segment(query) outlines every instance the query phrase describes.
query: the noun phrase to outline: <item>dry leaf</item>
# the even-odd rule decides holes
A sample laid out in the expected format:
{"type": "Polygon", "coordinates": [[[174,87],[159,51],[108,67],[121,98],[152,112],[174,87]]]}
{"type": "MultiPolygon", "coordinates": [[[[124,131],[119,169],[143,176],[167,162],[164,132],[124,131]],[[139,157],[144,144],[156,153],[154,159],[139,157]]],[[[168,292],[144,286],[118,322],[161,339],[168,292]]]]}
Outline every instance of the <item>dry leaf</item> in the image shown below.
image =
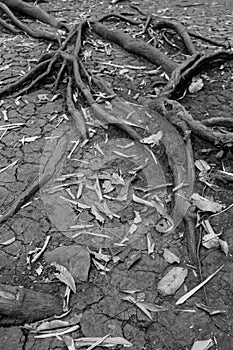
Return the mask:
{"type": "Polygon", "coordinates": [[[171,264],[176,263],[180,263],[180,258],[177,256],[172,252],[166,248],[164,248],[163,251],[164,251],[163,256],[166,261],[171,264]]]}
{"type": "Polygon", "coordinates": [[[212,274],[203,281],[198,285],[191,290],[180,298],[179,299],[176,303],[176,305],[178,305],[182,304],[194,294],[208,282],[222,269],[224,265],[223,265],[219,268],[212,274]]]}
{"type": "Polygon", "coordinates": [[[14,237],[12,237],[12,238],[3,242],[0,242],[0,245],[5,246],[12,244],[14,241],[15,243],[16,238],[14,237]]]}
{"type": "Polygon", "coordinates": [[[83,281],[87,281],[90,267],[90,254],[84,246],[74,244],[69,246],[62,246],[57,248],[52,251],[45,253],[44,258],[48,263],[55,262],[67,268],[67,269],[72,275],[77,282],[83,281]]]}
{"type": "Polygon", "coordinates": [[[207,173],[211,168],[209,164],[204,160],[196,160],[195,163],[195,165],[201,173],[207,173]]]}
{"type": "Polygon", "coordinates": [[[195,93],[201,90],[203,87],[204,86],[203,79],[199,78],[200,79],[194,79],[193,77],[192,82],[191,84],[190,84],[188,89],[190,93],[195,93]]]}
{"type": "Polygon", "coordinates": [[[207,211],[215,213],[219,212],[225,208],[225,205],[220,204],[210,200],[201,196],[197,193],[194,193],[191,197],[191,201],[193,205],[194,205],[199,209],[203,211],[207,211]]]}
{"type": "Polygon", "coordinates": [[[70,272],[63,266],[56,263],[57,262],[53,262],[51,263],[59,272],[60,273],[55,273],[55,275],[60,281],[64,283],[68,286],[69,286],[71,290],[75,293],[76,293],[76,287],[74,279],[70,272]]]}
{"type": "Polygon", "coordinates": [[[72,337],[64,335],[63,337],[62,337],[68,349],[69,350],[76,350],[74,339],[72,337]]]}
{"type": "Polygon", "coordinates": [[[141,254],[140,252],[136,252],[132,254],[131,255],[126,261],[127,270],[128,269],[129,269],[137,262],[141,259],[141,254]]]}
{"type": "Polygon", "coordinates": [[[208,340],[195,341],[195,342],[192,347],[191,350],[207,350],[211,348],[214,344],[214,343],[212,339],[208,339],[208,340]]]}
{"type": "Polygon", "coordinates": [[[219,239],[219,243],[222,251],[223,251],[226,256],[229,254],[229,247],[227,242],[221,239],[219,239]]]}
{"type": "Polygon", "coordinates": [[[66,334],[76,331],[76,330],[81,327],[79,325],[76,325],[69,327],[65,329],[60,330],[52,331],[51,332],[38,335],[35,336],[35,338],[44,338],[55,337],[66,334]]]}
{"type": "Polygon", "coordinates": [[[181,286],[183,284],[188,273],[188,269],[181,267],[173,267],[162,279],[158,284],[157,288],[159,293],[163,295],[164,296],[169,295],[173,295],[181,286]]]}
{"type": "MultiPolygon", "coordinates": [[[[108,338],[104,340],[101,344],[102,347],[114,347],[118,345],[121,345],[125,347],[131,347],[132,345],[132,343],[121,337],[108,337],[108,338]]],[[[79,348],[95,344],[98,341],[103,338],[91,337],[93,338],[84,338],[74,339],[76,348],[79,348]]]]}
{"type": "Polygon", "coordinates": [[[159,145],[160,142],[163,136],[163,132],[161,131],[160,131],[155,134],[153,134],[148,137],[142,139],[141,142],[142,143],[151,145],[153,148],[155,145],[159,145]]]}
{"type": "Polygon", "coordinates": [[[216,309],[205,305],[201,303],[195,303],[196,306],[201,309],[207,312],[210,316],[215,315],[222,313],[226,313],[228,311],[224,310],[216,309]]]}
{"type": "Polygon", "coordinates": [[[36,327],[35,331],[38,332],[48,330],[53,330],[58,328],[65,327],[69,326],[69,322],[67,321],[57,320],[53,320],[51,321],[47,321],[42,323],[37,327],[36,327]]]}

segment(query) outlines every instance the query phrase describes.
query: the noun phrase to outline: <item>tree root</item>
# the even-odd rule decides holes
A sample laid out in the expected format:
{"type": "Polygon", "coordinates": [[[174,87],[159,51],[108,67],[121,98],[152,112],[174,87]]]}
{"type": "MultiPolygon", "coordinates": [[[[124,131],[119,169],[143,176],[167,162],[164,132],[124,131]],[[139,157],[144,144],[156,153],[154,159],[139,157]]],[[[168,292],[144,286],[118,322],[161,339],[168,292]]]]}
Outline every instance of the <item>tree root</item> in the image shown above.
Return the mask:
{"type": "Polygon", "coordinates": [[[31,5],[23,1],[19,0],[0,0],[0,3],[2,3],[12,10],[28,16],[38,20],[51,26],[60,29],[65,29],[69,32],[69,27],[64,23],[60,21],[59,21],[52,17],[45,11],[39,7],[34,5],[31,5]]]}
{"type": "Polygon", "coordinates": [[[65,149],[64,145],[67,142],[63,135],[59,140],[55,150],[51,158],[50,159],[48,164],[46,164],[41,175],[36,178],[31,185],[28,186],[18,197],[15,201],[10,207],[4,214],[0,216],[0,224],[5,222],[11,217],[19,211],[23,205],[27,203],[39,190],[41,188],[51,179],[54,174],[56,170],[57,164],[61,161],[65,154],[65,149]]]}
{"type": "Polygon", "coordinates": [[[164,54],[159,50],[152,46],[143,42],[143,41],[136,40],[129,36],[129,35],[117,30],[110,30],[105,26],[98,22],[96,22],[91,25],[95,33],[99,35],[105,39],[112,41],[123,47],[123,48],[129,52],[145,58],[152,63],[157,64],[155,65],[160,66],[167,72],[170,76],[171,74],[177,66],[175,62],[171,60],[164,54]]]}
{"type": "Polygon", "coordinates": [[[186,233],[185,237],[186,239],[189,256],[190,261],[192,265],[198,266],[197,246],[197,242],[195,230],[196,222],[195,223],[196,216],[195,211],[195,207],[191,206],[190,206],[184,218],[185,224],[186,224],[186,228],[185,233],[186,233]]]}
{"type": "Polygon", "coordinates": [[[7,15],[16,26],[25,32],[32,37],[40,39],[43,39],[58,42],[59,44],[60,40],[59,37],[51,33],[47,32],[43,32],[39,30],[33,30],[29,28],[26,24],[22,23],[4,3],[0,2],[0,9],[6,13],[7,15]]]}
{"type": "Polygon", "coordinates": [[[183,25],[181,23],[172,21],[160,21],[160,22],[153,24],[152,28],[155,29],[170,28],[174,30],[180,37],[182,39],[185,46],[189,54],[192,55],[196,54],[196,50],[194,45],[187,31],[183,25]]]}
{"type": "Polygon", "coordinates": [[[0,25],[1,25],[9,31],[16,35],[20,33],[21,32],[16,29],[10,24],[9,24],[4,20],[0,18],[0,25]]]}
{"type": "Polygon", "coordinates": [[[74,104],[72,97],[72,79],[70,75],[67,86],[66,99],[68,111],[72,118],[72,120],[76,130],[81,137],[85,140],[87,139],[87,130],[86,126],[85,121],[82,114],[77,110],[74,104]]]}

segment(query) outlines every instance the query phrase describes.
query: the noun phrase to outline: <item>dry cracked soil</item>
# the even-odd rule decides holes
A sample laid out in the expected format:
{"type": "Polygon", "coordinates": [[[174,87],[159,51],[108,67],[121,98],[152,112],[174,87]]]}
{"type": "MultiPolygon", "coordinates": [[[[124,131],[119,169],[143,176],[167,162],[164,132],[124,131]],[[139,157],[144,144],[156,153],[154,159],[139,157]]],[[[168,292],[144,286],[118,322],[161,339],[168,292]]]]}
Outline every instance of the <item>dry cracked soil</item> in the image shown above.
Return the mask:
{"type": "MultiPolygon", "coordinates": [[[[157,160],[140,145],[130,145],[131,140],[115,127],[101,128],[90,121],[91,140],[81,148],[74,149],[78,139],[67,120],[64,90],[61,85],[55,96],[52,89],[54,78],[53,73],[32,91],[17,98],[13,95],[0,101],[0,125],[19,123],[17,128],[2,128],[0,138],[0,179],[0,194],[1,214],[7,209],[38,175],[45,164],[59,157],[61,151],[66,153],[66,157],[59,161],[53,178],[13,216],[0,226],[0,284],[20,286],[62,298],[65,291],[65,285],[55,277],[51,261],[71,268],[76,282],[76,293],[71,295],[71,312],[63,319],[69,321],[77,317],[80,327],[71,334],[73,338],[112,336],[124,338],[132,344],[131,350],[190,350],[196,340],[212,340],[212,350],[233,350],[233,259],[233,209],[232,204],[233,184],[216,179],[209,185],[200,181],[198,168],[194,184],[188,184],[187,194],[192,191],[221,203],[228,209],[220,214],[206,217],[216,233],[221,233],[221,239],[226,242],[229,250],[228,255],[218,247],[207,249],[201,245],[199,252],[199,260],[203,280],[223,265],[222,269],[209,282],[182,305],[176,305],[177,300],[188,291],[200,283],[197,271],[190,262],[185,235],[186,228],[180,219],[174,232],[165,236],[154,229],[159,216],[143,204],[132,200],[133,191],[140,197],[143,188],[158,188],[153,193],[172,210],[172,187],[162,185],[174,182],[164,147],[154,147],[153,151],[157,160]],[[183,284],[171,295],[164,295],[158,289],[158,283],[173,266],[187,270],[188,274],[183,284]],[[121,299],[129,296],[138,302],[157,305],[158,309],[147,314],[134,303],[121,299]],[[49,241],[45,251],[34,263],[31,258],[37,249],[41,248],[49,235],[49,241]],[[109,211],[99,205],[98,198],[103,192],[105,196],[109,211]],[[178,260],[171,264],[165,256],[167,250],[175,255],[178,260]],[[62,177],[70,182],[59,181],[62,177]],[[77,174],[73,178],[67,174],[77,174]],[[199,304],[207,305],[207,310],[199,304]],[[62,183],[68,186],[58,187],[62,183]]],[[[148,97],[152,98],[166,82],[163,72],[151,63],[128,53],[116,45],[90,34],[84,45],[83,58],[88,69],[109,81],[120,96],[134,103],[143,104],[148,97]]],[[[219,41],[233,43],[232,31],[233,5],[232,0],[160,1],[143,0],[132,2],[148,13],[181,21],[189,30],[219,41]]],[[[233,94],[233,62],[229,61],[203,69],[200,76],[205,86],[195,93],[186,92],[180,101],[197,120],[214,117],[232,118],[233,94]]],[[[0,77],[1,88],[24,75],[48,47],[48,43],[22,35],[11,34],[1,28],[0,77]]],[[[24,320],[23,324],[17,319],[6,319],[0,315],[0,350],[49,350],[68,349],[62,337],[37,338],[25,325],[36,320],[24,320]]],[[[131,12],[128,1],[122,1],[115,5],[106,0],[96,1],[51,0],[39,4],[46,10],[74,25],[84,18],[99,16],[112,10],[131,12]]],[[[192,141],[195,160],[205,160],[213,170],[223,170],[233,173],[233,148],[223,150],[193,135],[192,141]]],[[[152,134],[162,130],[170,138],[174,137],[175,158],[182,157],[184,151],[177,132],[169,133],[167,125],[161,126],[159,119],[157,125],[149,125],[152,134]]],[[[156,46],[177,60],[177,50],[172,51],[160,32],[156,46]]],[[[219,48],[195,38],[195,44],[200,51],[213,52],[219,48]]],[[[116,25],[134,35],[139,33],[141,29],[120,23],[116,25]]],[[[105,101],[103,96],[97,94],[100,103],[105,101]]],[[[84,102],[83,107],[88,117],[88,109],[84,102]]],[[[23,19],[33,27],[35,22],[23,19]]],[[[200,224],[197,228],[200,235],[202,231],[200,224]]],[[[105,349],[100,345],[95,349],[105,349]]],[[[114,21],[108,25],[116,26],[114,21]]],[[[36,23],[43,28],[47,26],[36,23]]],[[[124,348],[118,344],[117,349],[124,348]]]]}

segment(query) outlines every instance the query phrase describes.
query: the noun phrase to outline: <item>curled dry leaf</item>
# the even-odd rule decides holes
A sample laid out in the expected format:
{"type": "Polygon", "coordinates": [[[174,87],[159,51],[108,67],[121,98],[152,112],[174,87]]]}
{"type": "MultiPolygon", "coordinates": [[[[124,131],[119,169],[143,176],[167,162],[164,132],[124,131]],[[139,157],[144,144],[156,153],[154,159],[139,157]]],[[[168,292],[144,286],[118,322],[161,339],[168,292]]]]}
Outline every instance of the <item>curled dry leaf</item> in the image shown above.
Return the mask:
{"type": "Polygon", "coordinates": [[[188,273],[188,269],[181,267],[173,267],[161,280],[158,284],[157,288],[159,293],[163,295],[164,296],[169,295],[173,295],[181,286],[183,284],[188,273]]]}
{"type": "Polygon", "coordinates": [[[57,273],[55,273],[56,277],[62,282],[66,284],[75,294],[76,292],[76,287],[74,279],[70,272],[63,266],[56,263],[57,262],[52,262],[52,265],[56,267],[56,270],[60,271],[57,273]]]}

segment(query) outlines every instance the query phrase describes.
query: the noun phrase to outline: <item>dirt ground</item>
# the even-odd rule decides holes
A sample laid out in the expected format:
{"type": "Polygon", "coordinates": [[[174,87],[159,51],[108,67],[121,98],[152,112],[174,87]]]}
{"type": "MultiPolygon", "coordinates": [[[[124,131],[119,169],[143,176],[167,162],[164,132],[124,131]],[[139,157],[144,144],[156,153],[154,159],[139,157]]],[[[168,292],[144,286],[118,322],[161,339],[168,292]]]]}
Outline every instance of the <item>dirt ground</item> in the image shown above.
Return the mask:
{"type": "MultiPolygon", "coordinates": [[[[70,204],[80,188],[79,178],[73,179],[73,184],[68,190],[48,191],[51,187],[61,184],[57,180],[63,175],[77,173],[85,180],[86,188],[82,195],[85,204],[90,207],[95,200],[96,173],[106,181],[106,174],[120,174],[129,185],[128,190],[152,187],[174,182],[166,153],[169,148],[175,162],[182,163],[187,184],[183,191],[186,196],[196,192],[228,207],[232,204],[233,192],[233,182],[224,183],[215,179],[211,187],[200,181],[198,168],[194,184],[189,177],[182,139],[177,130],[159,118],[156,125],[147,120],[151,134],[162,130],[167,138],[166,144],[152,149],[158,162],[139,145],[127,148],[131,140],[115,127],[104,129],[90,123],[93,135],[90,142],[57,164],[56,174],[32,200],[0,227],[0,243],[16,238],[12,243],[0,248],[0,284],[19,286],[63,298],[65,285],[54,277],[53,270],[50,263],[53,259],[49,254],[57,248],[75,246],[92,252],[91,261],[83,260],[83,266],[75,266],[77,292],[71,296],[72,309],[67,319],[80,316],[80,328],[72,333],[73,338],[86,337],[102,337],[109,334],[113,337],[122,337],[132,343],[131,350],[190,350],[195,341],[213,339],[213,350],[233,350],[233,206],[220,214],[207,217],[216,233],[222,233],[221,239],[227,242],[229,250],[228,256],[219,248],[212,249],[200,248],[199,257],[203,280],[223,265],[222,269],[209,282],[182,305],[175,305],[179,298],[200,283],[196,270],[190,262],[185,235],[185,227],[180,218],[175,231],[169,235],[158,233],[154,228],[158,218],[154,212],[145,211],[143,205],[130,199],[124,200],[118,199],[125,194],[115,190],[114,195],[119,201],[108,201],[109,208],[115,217],[105,219],[104,225],[95,225],[98,217],[85,208],[76,212],[70,204]],[[181,266],[189,271],[184,283],[173,295],[165,296],[158,291],[158,283],[173,266],[181,266]],[[136,291],[132,295],[142,302],[157,304],[165,309],[160,312],[151,312],[151,319],[134,304],[122,299],[122,291],[136,291]],[[35,263],[28,264],[28,258],[32,251],[43,246],[48,235],[50,239],[45,252],[35,263]],[[164,249],[171,251],[179,258],[179,263],[171,264],[164,258],[164,249]],[[79,229],[70,227],[84,223],[90,226],[88,230],[95,234],[80,234],[79,229]],[[93,254],[100,250],[112,258],[107,264],[93,254]],[[197,306],[201,303],[220,311],[212,314],[197,306]],[[154,245],[154,251],[148,255],[148,238],[154,245]],[[132,170],[142,166],[142,170],[134,178],[132,170]],[[132,227],[137,217],[138,221],[134,232],[132,227]],[[149,165],[143,168],[146,157],[149,165]]],[[[77,138],[67,122],[63,86],[59,89],[55,98],[52,89],[55,75],[51,75],[39,87],[17,99],[14,95],[6,98],[0,104],[0,125],[22,123],[18,128],[0,132],[0,156],[2,169],[16,161],[13,166],[0,173],[0,194],[1,214],[9,207],[22,191],[26,189],[49,160],[59,158],[61,149],[69,155],[77,138]]],[[[167,81],[162,71],[146,60],[130,54],[119,47],[92,34],[84,45],[83,55],[87,67],[110,82],[119,95],[132,103],[145,104],[167,81]]],[[[145,12],[179,20],[191,31],[213,39],[233,45],[232,27],[233,5],[232,0],[162,1],[142,0],[134,3],[145,12]]],[[[205,86],[196,93],[187,93],[179,99],[194,118],[201,121],[207,118],[220,117],[232,118],[233,97],[233,62],[229,61],[206,68],[200,75],[205,86]]],[[[0,88],[21,77],[47,49],[48,43],[22,35],[13,35],[2,29],[0,60],[0,88]]],[[[0,315],[0,350],[55,350],[67,348],[61,337],[39,339],[17,320],[10,320],[6,323],[0,315]]],[[[39,5],[46,10],[74,25],[82,19],[107,13],[111,10],[129,11],[129,1],[123,1],[116,5],[111,5],[110,1],[84,1],[52,0],[39,5]]],[[[211,166],[212,171],[221,170],[233,173],[233,148],[221,149],[193,135],[194,160],[204,160],[211,166]]],[[[157,47],[179,62],[183,59],[164,42],[162,36],[158,36],[157,47]]],[[[165,202],[172,196],[172,187],[167,186],[159,189],[155,194],[165,202]]],[[[202,52],[213,52],[220,49],[196,39],[194,44],[202,52]]],[[[61,263],[70,259],[66,250],[62,250],[57,261],[61,263]]],[[[129,34],[136,34],[140,29],[128,26],[129,34]]],[[[168,205],[171,217],[175,210],[171,200],[168,205]]],[[[119,23],[118,28],[127,28],[126,24],[119,23]]],[[[36,23],[25,18],[32,27],[36,23]]],[[[200,225],[197,230],[201,236],[200,225]]]]}

